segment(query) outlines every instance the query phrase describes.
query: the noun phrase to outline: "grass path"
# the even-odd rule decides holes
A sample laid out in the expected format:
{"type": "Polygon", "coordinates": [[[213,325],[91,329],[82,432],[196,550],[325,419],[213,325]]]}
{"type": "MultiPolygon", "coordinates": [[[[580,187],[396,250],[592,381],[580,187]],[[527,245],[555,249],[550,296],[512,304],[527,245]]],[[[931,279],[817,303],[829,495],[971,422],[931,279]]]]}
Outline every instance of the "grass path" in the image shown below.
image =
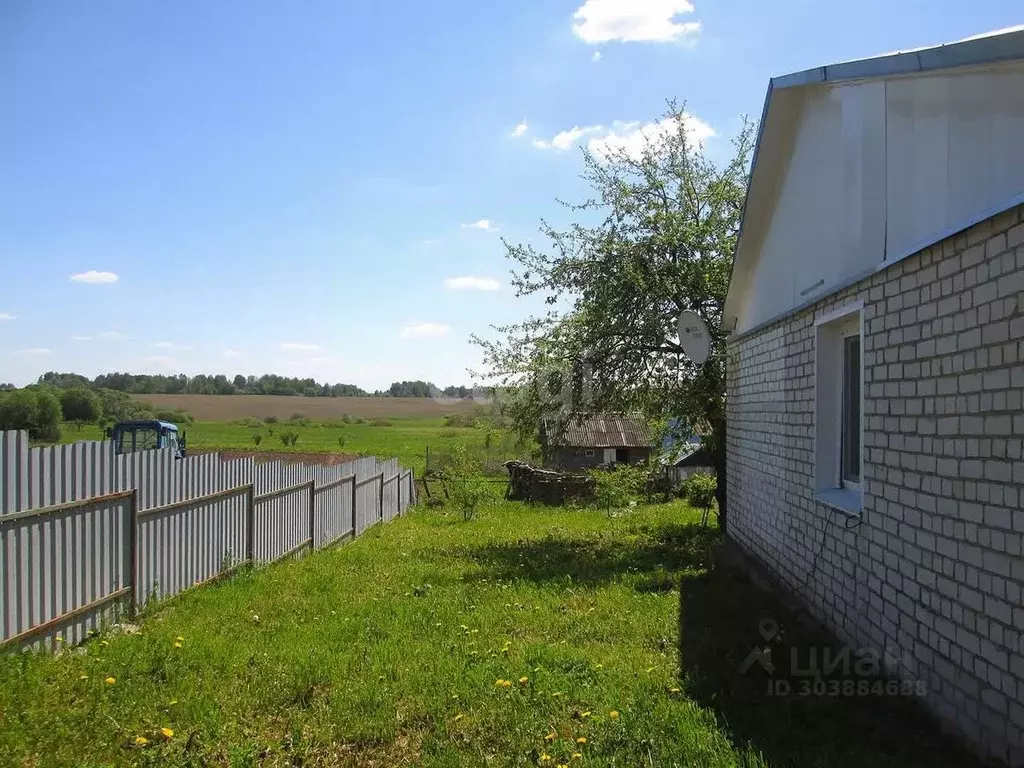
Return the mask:
{"type": "Polygon", "coordinates": [[[720,569],[707,572],[718,543],[717,531],[695,525],[698,515],[681,504],[644,508],[615,519],[593,511],[550,510],[503,503],[469,524],[442,512],[421,510],[340,548],[194,591],[143,620],[140,634],[94,638],[80,654],[0,658],[0,764],[29,766],[180,765],[527,766],[938,765],[970,763],[937,737],[929,723],[899,701],[855,699],[787,701],[765,697],[765,679],[735,671],[757,638],[757,623],[766,610],[781,616],[770,600],[720,569]]]}

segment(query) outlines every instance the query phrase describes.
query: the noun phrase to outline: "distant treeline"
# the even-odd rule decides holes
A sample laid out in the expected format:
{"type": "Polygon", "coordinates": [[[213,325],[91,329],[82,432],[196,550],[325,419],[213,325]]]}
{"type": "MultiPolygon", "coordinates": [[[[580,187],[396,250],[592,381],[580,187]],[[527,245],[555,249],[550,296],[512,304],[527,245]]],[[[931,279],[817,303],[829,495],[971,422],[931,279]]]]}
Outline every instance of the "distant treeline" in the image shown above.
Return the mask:
{"type": "Polygon", "coordinates": [[[395,382],[387,390],[370,393],[355,385],[319,383],[310,378],[293,378],[267,374],[258,377],[238,375],[231,378],[223,374],[211,375],[201,374],[189,377],[184,374],[170,375],[154,375],[119,373],[102,374],[92,379],[73,373],[60,373],[50,371],[39,377],[38,383],[61,389],[79,388],[112,390],[131,394],[266,395],[280,395],[318,397],[437,397],[468,398],[473,396],[474,388],[462,386],[451,386],[441,389],[430,382],[418,381],[395,382]]]}

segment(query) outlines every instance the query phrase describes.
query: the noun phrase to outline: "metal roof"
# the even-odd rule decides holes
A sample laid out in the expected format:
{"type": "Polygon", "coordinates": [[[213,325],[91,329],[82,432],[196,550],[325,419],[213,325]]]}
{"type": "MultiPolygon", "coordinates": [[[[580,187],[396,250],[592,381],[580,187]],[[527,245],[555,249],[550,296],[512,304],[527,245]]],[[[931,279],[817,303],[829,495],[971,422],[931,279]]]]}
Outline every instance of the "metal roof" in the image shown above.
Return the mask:
{"type": "Polygon", "coordinates": [[[812,85],[824,85],[854,80],[878,79],[988,64],[1001,61],[1024,59],[1024,24],[974,36],[950,43],[817,67],[773,78],[769,81],[753,153],[750,177],[741,216],[741,225],[733,257],[733,271],[722,320],[723,329],[730,333],[735,325],[736,315],[730,299],[737,276],[744,277],[747,267],[752,266],[752,256],[745,255],[743,232],[748,213],[761,203],[760,197],[768,193],[773,182],[771,168],[759,174],[757,170],[767,164],[763,155],[770,154],[779,141],[778,133],[793,129],[792,125],[779,117],[779,113],[794,109],[793,101],[782,98],[790,90],[812,85]]]}
{"type": "Polygon", "coordinates": [[[561,431],[548,427],[548,433],[551,437],[551,445],[573,447],[598,448],[653,448],[654,442],[644,419],[640,416],[620,414],[597,414],[589,417],[571,417],[561,431]]]}

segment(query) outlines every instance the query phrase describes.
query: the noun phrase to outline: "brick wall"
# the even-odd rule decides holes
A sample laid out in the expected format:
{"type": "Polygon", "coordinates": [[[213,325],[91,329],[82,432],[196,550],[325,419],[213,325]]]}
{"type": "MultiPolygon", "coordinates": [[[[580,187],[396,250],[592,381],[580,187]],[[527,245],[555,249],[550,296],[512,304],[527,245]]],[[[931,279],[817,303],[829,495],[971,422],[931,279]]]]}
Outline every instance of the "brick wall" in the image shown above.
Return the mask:
{"type": "Polygon", "coordinates": [[[744,550],[765,564],[846,644],[884,654],[889,671],[925,684],[925,704],[985,754],[1024,766],[1024,558],[1021,551],[1024,534],[1024,409],[1024,206],[1019,206],[932,246],[825,300],[729,344],[727,489],[730,535],[744,550]],[[864,507],[860,521],[815,501],[815,317],[856,300],[864,302],[864,507]]]}

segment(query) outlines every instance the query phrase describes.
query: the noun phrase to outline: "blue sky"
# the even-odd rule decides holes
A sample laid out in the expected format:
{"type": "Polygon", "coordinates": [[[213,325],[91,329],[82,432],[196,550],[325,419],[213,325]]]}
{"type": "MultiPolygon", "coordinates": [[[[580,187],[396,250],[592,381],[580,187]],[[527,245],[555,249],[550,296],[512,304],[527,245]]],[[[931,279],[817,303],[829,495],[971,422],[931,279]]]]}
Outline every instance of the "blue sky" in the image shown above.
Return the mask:
{"type": "Polygon", "coordinates": [[[743,115],[759,116],[768,77],[817,65],[957,39],[1022,22],[1017,0],[863,0],[855,5],[783,0],[768,4],[749,0],[526,0],[518,4],[469,2],[182,0],[176,2],[6,0],[0,10],[0,380],[27,384],[45,370],[284,374],[384,388],[395,379],[430,379],[441,385],[470,382],[465,370],[477,360],[468,334],[520,319],[540,305],[513,297],[500,238],[536,240],[538,220],[567,221],[555,198],[580,199],[580,146],[591,142],[628,142],[637,129],[661,116],[667,98],[684,99],[710,154],[723,157],[743,115]]]}

